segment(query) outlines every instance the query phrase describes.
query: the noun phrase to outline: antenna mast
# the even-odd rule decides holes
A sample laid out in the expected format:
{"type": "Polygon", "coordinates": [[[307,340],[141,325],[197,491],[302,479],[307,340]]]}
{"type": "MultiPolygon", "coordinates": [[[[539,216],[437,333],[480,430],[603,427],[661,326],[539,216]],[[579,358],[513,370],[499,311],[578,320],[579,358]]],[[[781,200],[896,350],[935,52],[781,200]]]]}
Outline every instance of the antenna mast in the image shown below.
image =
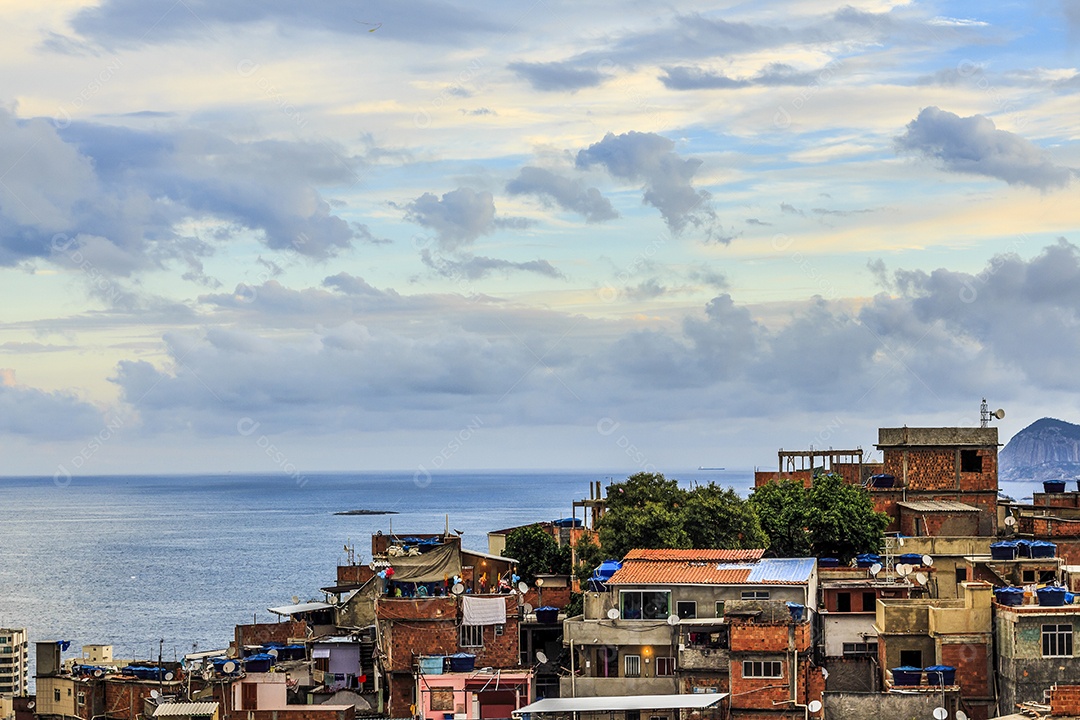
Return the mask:
{"type": "Polygon", "coordinates": [[[983,397],[980,407],[980,428],[987,428],[990,420],[990,412],[988,406],[987,400],[983,397]]]}

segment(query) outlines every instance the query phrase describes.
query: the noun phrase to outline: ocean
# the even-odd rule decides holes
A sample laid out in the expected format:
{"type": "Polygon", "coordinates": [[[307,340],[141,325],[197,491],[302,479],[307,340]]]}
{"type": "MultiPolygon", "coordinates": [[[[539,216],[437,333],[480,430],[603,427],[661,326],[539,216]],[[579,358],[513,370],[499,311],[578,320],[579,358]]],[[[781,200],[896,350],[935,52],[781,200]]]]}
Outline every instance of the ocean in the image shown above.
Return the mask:
{"type": "MultiPolygon", "coordinates": [[[[588,498],[590,482],[624,479],[626,472],[495,472],[435,473],[428,477],[402,472],[324,473],[295,478],[285,474],[240,475],[75,477],[68,482],[52,478],[0,478],[0,627],[28,627],[30,641],[71,640],[73,650],[85,644],[113,644],[116,658],[156,659],[161,639],[166,660],[193,651],[225,648],[237,623],[276,621],[267,608],[291,603],[291,598],[322,599],[319,588],[334,584],[336,565],[346,562],[345,544],[353,545],[360,561],[370,560],[370,535],[376,532],[418,533],[442,531],[448,514],[450,529],[462,531],[466,548],[487,550],[487,531],[570,516],[574,499],[588,498]],[[397,515],[335,516],[333,512],[360,509],[396,511],[397,515]]],[[[752,484],[753,470],[690,470],[666,474],[687,484],[714,482],[746,495],[752,484]]],[[[1017,499],[1030,495],[1036,484],[1003,484],[1002,489],[1017,499]]]]}
{"type": "MultiPolygon", "coordinates": [[[[449,514],[450,529],[462,531],[464,547],[487,551],[487,531],[571,516],[573,501],[589,497],[589,482],[625,479],[627,473],[579,472],[491,472],[415,474],[410,472],[316,473],[297,478],[285,474],[176,476],[109,476],[62,478],[0,478],[0,627],[28,627],[30,641],[70,640],[72,651],[86,644],[113,644],[116,658],[156,659],[161,639],[166,660],[193,651],[226,648],[238,623],[277,621],[266,608],[289,604],[292,597],[323,600],[319,587],[334,585],[337,565],[346,562],[345,544],[353,545],[360,560],[370,561],[370,536],[376,532],[418,533],[443,531],[449,514]],[[399,514],[374,516],[334,516],[334,512],[354,509],[388,510],[399,514]]],[[[693,471],[666,473],[687,483],[715,481],[745,494],[752,483],[752,471],[693,471]]]]}

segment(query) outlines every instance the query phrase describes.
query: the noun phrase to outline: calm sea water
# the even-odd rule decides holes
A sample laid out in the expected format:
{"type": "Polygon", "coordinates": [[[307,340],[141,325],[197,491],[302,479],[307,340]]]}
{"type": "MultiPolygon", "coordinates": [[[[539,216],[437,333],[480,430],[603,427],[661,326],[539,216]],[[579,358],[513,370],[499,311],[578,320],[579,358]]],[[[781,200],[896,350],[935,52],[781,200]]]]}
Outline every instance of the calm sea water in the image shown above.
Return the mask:
{"type": "MultiPolygon", "coordinates": [[[[287,475],[135,476],[74,478],[66,487],[49,478],[0,478],[0,626],[28,627],[31,641],[71,639],[73,649],[85,644],[111,643],[118,658],[157,658],[159,639],[163,639],[166,660],[190,652],[195,645],[204,650],[226,647],[236,623],[276,621],[266,608],[290,603],[292,597],[323,599],[318,589],[335,583],[335,567],[346,560],[344,545],[351,542],[362,560],[370,560],[370,535],[377,531],[440,532],[448,515],[451,529],[463,531],[464,546],[486,551],[488,530],[570,516],[573,500],[588,497],[590,481],[626,478],[625,474],[482,472],[416,478],[413,473],[310,474],[303,486],[287,475]],[[333,512],[359,508],[397,511],[389,516],[334,516],[333,512]]],[[[751,483],[752,471],[691,471],[667,474],[688,483],[715,481],[745,494],[751,483]]]]}
{"type": "MultiPolygon", "coordinates": [[[[345,562],[344,544],[352,542],[362,560],[370,560],[370,535],[377,531],[439,532],[448,513],[451,529],[462,531],[466,548],[487,550],[487,531],[571,515],[571,502],[588,496],[590,481],[625,478],[625,473],[575,472],[476,472],[417,478],[411,473],[311,474],[302,486],[286,475],[135,476],[75,478],[67,485],[58,485],[53,478],[0,478],[0,626],[28,627],[31,641],[71,639],[73,648],[92,643],[110,643],[121,658],[155,658],[162,638],[167,659],[198,649],[225,648],[236,623],[276,621],[266,608],[289,603],[292,597],[323,599],[318,589],[334,583],[336,565],[345,562]],[[397,511],[392,516],[334,516],[333,512],[360,508],[397,511]]],[[[746,495],[752,483],[752,470],[688,471],[667,473],[687,484],[714,481],[746,495]]],[[[1014,483],[1001,488],[1019,500],[1039,485],[1014,483]]]]}

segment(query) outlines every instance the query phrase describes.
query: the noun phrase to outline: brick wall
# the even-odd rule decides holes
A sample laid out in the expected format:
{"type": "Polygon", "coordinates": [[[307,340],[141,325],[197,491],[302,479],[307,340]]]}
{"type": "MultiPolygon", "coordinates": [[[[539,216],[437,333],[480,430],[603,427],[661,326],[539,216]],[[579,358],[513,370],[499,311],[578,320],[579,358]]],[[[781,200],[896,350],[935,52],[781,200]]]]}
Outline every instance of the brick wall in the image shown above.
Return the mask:
{"type": "Polygon", "coordinates": [[[142,683],[118,678],[114,679],[110,678],[104,682],[105,689],[104,694],[105,714],[110,718],[117,720],[133,720],[143,713],[144,701],[151,696],[151,692],[161,690],[166,694],[174,694],[182,690],[182,685],[176,682],[164,683],[160,688],[158,683],[142,683]]]}
{"type": "Polygon", "coordinates": [[[1068,521],[1055,518],[1039,517],[1031,517],[1031,533],[1037,537],[1046,538],[1071,537],[1080,537],[1080,520],[1072,520],[1068,521]]]}
{"type": "Polygon", "coordinates": [[[569,603],[570,597],[572,589],[569,585],[565,587],[544,587],[542,593],[542,603],[540,595],[535,587],[530,587],[529,591],[525,594],[523,601],[535,607],[550,606],[564,609],[569,603]]]}
{"type": "Polygon", "coordinates": [[[1035,492],[1033,495],[1033,505],[1041,507],[1072,508],[1080,507],[1080,492],[1054,493],[1043,493],[1035,492]]]}
{"type": "Polygon", "coordinates": [[[923,513],[915,512],[900,508],[900,532],[906,536],[927,535],[935,537],[954,536],[974,536],[979,534],[980,519],[979,513],[969,512],[941,512],[923,513]]]}
{"type": "Polygon", "coordinates": [[[1053,715],[1058,716],[1075,716],[1080,715],[1080,685],[1054,685],[1051,689],[1051,698],[1050,703],[1053,715]]]}
{"type": "Polygon", "coordinates": [[[305,638],[307,633],[307,624],[303,621],[287,621],[278,623],[236,625],[234,632],[234,647],[239,648],[245,645],[260,645],[273,642],[286,644],[290,638],[305,638]]]}
{"type": "Polygon", "coordinates": [[[805,487],[809,487],[812,483],[812,471],[808,470],[802,470],[798,471],[755,471],[755,487],[765,485],[774,480],[791,479],[802,483],[805,487]]]}
{"type": "MultiPolygon", "coordinates": [[[[789,648],[790,630],[792,626],[787,624],[769,625],[761,625],[750,623],[735,623],[730,626],[730,652],[786,652],[789,648]]],[[[794,635],[795,649],[801,652],[810,648],[811,634],[809,623],[802,623],[794,626],[794,635]]]]}
{"type": "Polygon", "coordinates": [[[961,688],[961,693],[964,697],[979,698],[992,697],[994,693],[989,659],[990,653],[987,645],[980,643],[951,643],[941,645],[941,664],[954,667],[957,671],[956,679],[961,688]]]}

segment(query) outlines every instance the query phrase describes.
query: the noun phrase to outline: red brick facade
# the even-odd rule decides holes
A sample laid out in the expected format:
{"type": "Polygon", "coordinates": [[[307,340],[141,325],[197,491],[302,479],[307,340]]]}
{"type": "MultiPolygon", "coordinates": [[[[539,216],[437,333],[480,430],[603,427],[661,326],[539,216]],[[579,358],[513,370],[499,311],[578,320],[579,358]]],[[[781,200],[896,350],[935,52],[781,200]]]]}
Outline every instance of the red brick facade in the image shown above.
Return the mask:
{"type": "Polygon", "coordinates": [[[303,621],[286,621],[275,623],[236,625],[234,632],[234,647],[239,648],[245,645],[263,645],[269,643],[286,643],[292,638],[307,638],[307,624],[303,621]]]}
{"type": "Polygon", "coordinates": [[[1050,703],[1053,716],[1080,716],[1080,685],[1056,685],[1051,688],[1051,696],[1050,703]]]}

